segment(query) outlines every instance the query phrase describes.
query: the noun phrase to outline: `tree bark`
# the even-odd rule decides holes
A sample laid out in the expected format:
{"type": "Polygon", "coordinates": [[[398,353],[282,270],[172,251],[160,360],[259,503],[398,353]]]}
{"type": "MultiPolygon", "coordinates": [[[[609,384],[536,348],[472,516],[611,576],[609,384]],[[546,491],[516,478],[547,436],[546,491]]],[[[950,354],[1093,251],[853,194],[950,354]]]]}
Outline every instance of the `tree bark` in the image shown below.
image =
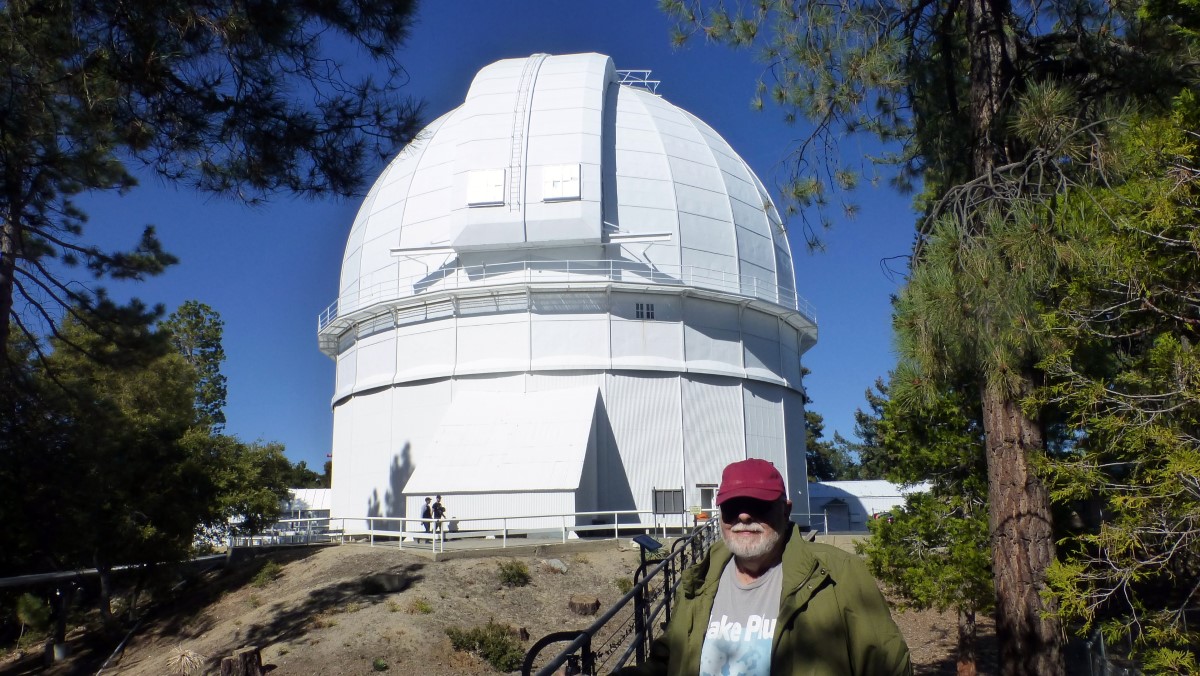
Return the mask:
{"type": "Polygon", "coordinates": [[[1043,436],[1039,425],[1022,412],[1019,402],[984,387],[983,408],[986,439],[990,510],[989,519],[995,588],[997,597],[997,633],[1002,673],[1006,676],[1056,675],[1064,673],[1060,632],[1055,603],[1042,597],[1047,569],[1054,559],[1055,553],[1048,494],[1041,480],[1032,470],[1029,454],[1043,452],[1043,436]]]}
{"type": "Polygon", "coordinates": [[[974,611],[959,610],[958,617],[956,676],[976,676],[977,671],[976,630],[976,617],[974,611]]]}
{"type": "Polygon", "coordinates": [[[5,219],[0,225],[0,358],[5,358],[5,352],[8,346],[11,326],[11,313],[13,305],[17,228],[10,215],[6,215],[5,219]]]}

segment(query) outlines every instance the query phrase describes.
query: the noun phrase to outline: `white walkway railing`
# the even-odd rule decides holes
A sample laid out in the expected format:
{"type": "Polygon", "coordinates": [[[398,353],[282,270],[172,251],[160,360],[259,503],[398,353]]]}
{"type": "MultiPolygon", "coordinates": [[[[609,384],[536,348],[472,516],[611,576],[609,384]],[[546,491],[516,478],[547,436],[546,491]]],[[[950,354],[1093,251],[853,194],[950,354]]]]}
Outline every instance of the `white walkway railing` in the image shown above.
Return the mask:
{"type": "Polygon", "coordinates": [[[793,290],[758,277],[693,266],[655,265],[622,260],[521,261],[441,269],[424,274],[378,283],[341,296],[318,316],[318,331],[322,330],[338,317],[384,302],[417,296],[430,292],[515,283],[532,285],[595,282],[610,282],[705,288],[763,300],[800,312],[815,324],[816,320],[814,308],[793,290]]]}

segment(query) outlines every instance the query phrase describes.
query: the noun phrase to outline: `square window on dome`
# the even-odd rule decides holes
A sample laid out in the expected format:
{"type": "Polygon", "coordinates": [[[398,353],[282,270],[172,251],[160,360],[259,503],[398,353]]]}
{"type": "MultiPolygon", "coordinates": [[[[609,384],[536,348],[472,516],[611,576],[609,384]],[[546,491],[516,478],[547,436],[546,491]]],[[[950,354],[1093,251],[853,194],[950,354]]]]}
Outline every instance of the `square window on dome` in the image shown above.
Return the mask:
{"type": "Polygon", "coordinates": [[[555,201],[576,200],[580,199],[580,165],[576,164],[569,165],[550,165],[542,167],[542,192],[543,200],[548,202],[555,201]]]}
{"type": "Polygon", "coordinates": [[[467,198],[468,206],[476,207],[504,205],[505,169],[487,169],[485,170],[472,170],[468,172],[467,191],[467,198]]]}

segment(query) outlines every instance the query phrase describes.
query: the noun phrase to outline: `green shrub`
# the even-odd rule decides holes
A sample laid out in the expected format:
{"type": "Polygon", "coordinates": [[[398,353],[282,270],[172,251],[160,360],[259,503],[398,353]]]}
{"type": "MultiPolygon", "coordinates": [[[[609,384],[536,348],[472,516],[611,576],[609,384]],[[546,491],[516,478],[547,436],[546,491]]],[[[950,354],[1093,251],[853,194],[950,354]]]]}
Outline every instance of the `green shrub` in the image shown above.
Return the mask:
{"type": "Polygon", "coordinates": [[[260,588],[265,587],[271,582],[278,578],[282,575],[282,566],[273,560],[268,560],[262,566],[252,580],[253,585],[260,588]]]}
{"type": "Polygon", "coordinates": [[[433,612],[433,607],[425,598],[413,598],[408,605],[408,614],[429,614],[433,612]]]}
{"type": "Polygon", "coordinates": [[[531,578],[530,572],[528,567],[524,562],[514,559],[509,561],[504,561],[498,562],[500,580],[503,585],[512,587],[517,586],[525,586],[530,582],[531,578]]]}
{"type": "Polygon", "coordinates": [[[489,621],[485,626],[468,629],[462,629],[455,627],[449,627],[445,630],[455,650],[475,654],[491,664],[493,668],[502,673],[512,672],[520,668],[523,662],[525,653],[520,642],[505,625],[489,621]]]}
{"type": "Polygon", "coordinates": [[[617,578],[614,582],[616,586],[622,595],[629,593],[633,589],[634,583],[632,579],[628,577],[624,577],[620,578],[617,578]]]}
{"type": "Polygon", "coordinates": [[[16,616],[21,625],[22,636],[27,628],[37,632],[45,632],[50,626],[51,609],[42,599],[30,593],[26,593],[18,597],[16,607],[16,616]]]}
{"type": "Polygon", "coordinates": [[[372,664],[374,671],[380,672],[388,670],[389,666],[385,660],[381,658],[376,658],[372,664]]]}

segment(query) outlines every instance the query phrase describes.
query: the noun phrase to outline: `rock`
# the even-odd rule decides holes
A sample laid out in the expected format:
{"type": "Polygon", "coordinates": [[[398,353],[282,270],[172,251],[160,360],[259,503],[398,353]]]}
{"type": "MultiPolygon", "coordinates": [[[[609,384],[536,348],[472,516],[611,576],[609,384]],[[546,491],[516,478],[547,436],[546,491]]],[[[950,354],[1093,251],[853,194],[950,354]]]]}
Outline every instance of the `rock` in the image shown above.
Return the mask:
{"type": "Polygon", "coordinates": [[[568,565],[558,558],[543,561],[544,566],[553,571],[564,575],[568,570],[568,565]]]}
{"type": "Polygon", "coordinates": [[[362,589],[364,593],[374,595],[400,592],[405,590],[411,585],[411,579],[408,575],[385,573],[378,573],[364,577],[362,581],[362,589]]]}
{"type": "Polygon", "coordinates": [[[573,595],[569,598],[568,605],[569,609],[579,615],[594,615],[600,609],[600,602],[598,597],[589,595],[573,595]]]}

